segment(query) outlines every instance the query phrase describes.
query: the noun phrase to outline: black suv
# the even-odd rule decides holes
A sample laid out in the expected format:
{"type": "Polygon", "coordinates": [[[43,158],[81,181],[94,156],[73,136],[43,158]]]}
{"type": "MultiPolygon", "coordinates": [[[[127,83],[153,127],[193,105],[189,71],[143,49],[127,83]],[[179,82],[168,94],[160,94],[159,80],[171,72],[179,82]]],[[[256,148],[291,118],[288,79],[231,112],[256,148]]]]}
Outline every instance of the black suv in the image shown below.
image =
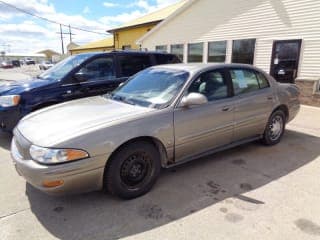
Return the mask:
{"type": "Polygon", "coordinates": [[[154,65],[174,63],[180,63],[178,57],[172,54],[153,52],[127,51],[112,51],[114,52],[96,53],[88,53],[71,56],[60,62],[34,79],[26,81],[12,82],[14,83],[0,85],[0,129],[11,131],[13,128],[22,117],[33,111],[47,106],[66,101],[79,98],[103,94],[113,90],[120,84],[139,71],[154,65]]]}

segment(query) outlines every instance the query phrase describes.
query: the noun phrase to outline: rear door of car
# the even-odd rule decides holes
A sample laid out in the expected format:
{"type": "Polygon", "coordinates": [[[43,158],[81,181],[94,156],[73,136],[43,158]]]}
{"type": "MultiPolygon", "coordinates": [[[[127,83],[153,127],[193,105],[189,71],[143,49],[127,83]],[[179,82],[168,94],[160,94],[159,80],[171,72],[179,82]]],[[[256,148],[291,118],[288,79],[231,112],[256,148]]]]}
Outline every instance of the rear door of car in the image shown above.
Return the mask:
{"type": "Polygon", "coordinates": [[[179,104],[174,111],[175,147],[175,158],[177,162],[193,157],[215,148],[221,146],[231,143],[233,134],[234,122],[234,103],[231,94],[231,89],[230,82],[226,76],[224,69],[218,69],[205,71],[195,78],[185,92],[184,96],[192,92],[204,94],[208,100],[207,104],[185,107],[179,107],[179,104]]]}
{"type": "Polygon", "coordinates": [[[263,74],[249,68],[229,68],[227,72],[232,82],[235,104],[235,125],[233,141],[234,141],[257,136],[263,133],[274,103],[274,99],[272,90],[268,81],[263,74]]]}

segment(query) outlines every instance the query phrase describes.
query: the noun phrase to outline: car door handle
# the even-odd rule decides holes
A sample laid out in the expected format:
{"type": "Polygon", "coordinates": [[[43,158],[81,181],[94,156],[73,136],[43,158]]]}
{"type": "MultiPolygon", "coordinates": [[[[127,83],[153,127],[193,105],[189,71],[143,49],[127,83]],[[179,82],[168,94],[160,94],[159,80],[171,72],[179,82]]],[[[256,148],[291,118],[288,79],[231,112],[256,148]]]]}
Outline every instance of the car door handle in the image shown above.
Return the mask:
{"type": "Polygon", "coordinates": [[[273,100],[273,96],[269,96],[268,95],[267,100],[273,100]]]}

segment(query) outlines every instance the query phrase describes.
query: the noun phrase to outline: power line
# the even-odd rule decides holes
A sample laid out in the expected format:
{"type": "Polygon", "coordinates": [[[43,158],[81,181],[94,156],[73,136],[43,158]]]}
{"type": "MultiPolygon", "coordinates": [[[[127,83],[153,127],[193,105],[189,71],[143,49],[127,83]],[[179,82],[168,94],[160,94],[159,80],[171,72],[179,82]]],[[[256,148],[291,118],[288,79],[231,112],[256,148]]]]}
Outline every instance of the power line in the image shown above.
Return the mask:
{"type": "Polygon", "coordinates": [[[8,3],[1,0],[0,0],[0,4],[1,3],[14,9],[21,12],[31,16],[36,17],[45,21],[49,22],[63,26],[71,28],[77,30],[92,33],[103,35],[107,35],[108,34],[104,33],[88,30],[81,28],[73,26],[71,26],[67,24],[60,23],[56,21],[40,16],[23,9],[17,7],[13,5],[8,3]]]}

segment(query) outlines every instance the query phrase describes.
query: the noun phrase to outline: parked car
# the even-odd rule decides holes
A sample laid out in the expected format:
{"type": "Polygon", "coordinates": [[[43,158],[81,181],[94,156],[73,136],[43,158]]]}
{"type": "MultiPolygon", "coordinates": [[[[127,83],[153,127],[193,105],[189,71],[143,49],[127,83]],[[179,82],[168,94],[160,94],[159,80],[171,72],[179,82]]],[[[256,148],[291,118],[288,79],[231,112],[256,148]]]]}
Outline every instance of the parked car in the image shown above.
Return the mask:
{"type": "Polygon", "coordinates": [[[60,194],[106,189],[111,193],[125,199],[137,197],[148,192],[155,183],[161,169],[177,165],[193,159],[241,144],[260,139],[267,145],[273,145],[279,142],[285,130],[285,125],[295,117],[300,107],[298,98],[299,90],[294,84],[279,84],[271,77],[255,67],[235,64],[223,65],[176,64],[151,67],[137,74],[110,94],[73,101],[50,107],[36,112],[22,119],[15,129],[11,150],[17,171],[32,185],[47,193],[60,194]]]}
{"type": "Polygon", "coordinates": [[[27,58],[25,61],[25,64],[28,65],[35,65],[36,64],[35,60],[27,58]]]}
{"type": "Polygon", "coordinates": [[[102,94],[104,94],[114,89],[121,83],[128,79],[132,75],[145,68],[158,64],[179,62],[178,58],[174,55],[170,54],[161,54],[153,52],[135,52],[116,51],[105,53],[89,53],[72,56],[60,62],[34,79],[26,81],[19,81],[0,86],[0,130],[11,131],[17,123],[22,117],[35,110],[51,105],[69,100],[102,94]]]}
{"type": "Polygon", "coordinates": [[[12,68],[14,67],[12,63],[8,61],[3,61],[1,64],[1,68],[7,69],[12,68]]]}
{"type": "Polygon", "coordinates": [[[14,67],[20,67],[21,65],[19,60],[12,60],[11,62],[14,67]]]}
{"type": "Polygon", "coordinates": [[[39,69],[42,70],[47,70],[53,66],[54,64],[52,62],[48,61],[43,61],[43,63],[42,61],[40,65],[39,63],[39,69]]]}

